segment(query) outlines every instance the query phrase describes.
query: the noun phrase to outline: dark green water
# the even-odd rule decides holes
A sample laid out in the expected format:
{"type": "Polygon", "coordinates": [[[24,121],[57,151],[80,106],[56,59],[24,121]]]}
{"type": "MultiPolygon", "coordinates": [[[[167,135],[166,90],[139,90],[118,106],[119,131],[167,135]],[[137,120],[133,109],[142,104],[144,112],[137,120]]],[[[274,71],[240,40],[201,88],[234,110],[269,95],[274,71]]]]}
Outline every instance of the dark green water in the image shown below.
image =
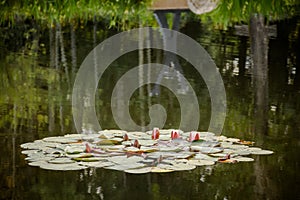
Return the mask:
{"type": "MultiPolygon", "coordinates": [[[[21,153],[20,144],[45,137],[75,132],[71,109],[72,88],[76,73],[86,55],[99,43],[117,32],[104,29],[100,24],[78,28],[74,31],[70,28],[37,31],[25,26],[12,29],[1,28],[0,35],[0,143],[1,147],[0,166],[0,199],[295,199],[300,198],[300,177],[299,173],[300,131],[300,22],[298,18],[278,24],[278,36],[269,40],[268,85],[268,101],[263,108],[255,103],[255,95],[263,95],[261,85],[254,87],[250,54],[249,38],[236,35],[233,30],[226,32],[212,29],[208,26],[193,22],[182,24],[181,31],[199,42],[210,54],[218,67],[224,81],[227,97],[227,114],[223,135],[255,141],[257,145],[274,151],[275,155],[255,157],[255,163],[222,164],[206,167],[199,167],[193,171],[162,174],[132,175],[103,169],[66,172],[49,171],[28,166],[21,153]],[[263,110],[268,114],[262,115],[255,110],[263,110]]],[[[99,120],[102,128],[118,128],[112,116],[110,104],[110,96],[115,83],[126,71],[138,65],[138,52],[132,52],[116,60],[104,74],[98,85],[96,108],[101,117],[99,120]]],[[[136,92],[131,99],[130,110],[133,119],[139,124],[149,123],[147,104],[160,103],[166,107],[168,116],[165,128],[174,128],[179,126],[180,118],[180,106],[174,95],[165,88],[160,88],[160,96],[150,97],[146,95],[149,88],[154,89],[152,85],[136,92]]],[[[205,83],[192,67],[180,58],[184,76],[190,81],[200,101],[200,130],[207,130],[210,118],[210,99],[205,83]]],[[[145,49],[144,54],[144,62],[153,61],[161,62],[161,52],[152,50],[151,55],[145,49]]]]}

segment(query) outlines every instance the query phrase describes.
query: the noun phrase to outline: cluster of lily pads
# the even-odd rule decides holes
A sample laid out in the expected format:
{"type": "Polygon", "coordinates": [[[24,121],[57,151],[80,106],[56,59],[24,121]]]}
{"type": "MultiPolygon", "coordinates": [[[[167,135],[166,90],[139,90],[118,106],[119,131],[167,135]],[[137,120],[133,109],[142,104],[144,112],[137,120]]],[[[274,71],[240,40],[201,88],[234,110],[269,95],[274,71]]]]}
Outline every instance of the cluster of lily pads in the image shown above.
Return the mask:
{"type": "Polygon", "coordinates": [[[198,166],[213,165],[216,163],[225,163],[248,162],[255,160],[250,155],[268,155],[274,153],[269,150],[263,150],[258,147],[254,147],[254,142],[241,140],[237,138],[229,138],[225,136],[218,136],[210,132],[184,132],[180,130],[160,130],[156,127],[152,131],[144,132],[128,132],[121,130],[105,130],[95,134],[68,134],[64,136],[49,137],[31,142],[22,144],[21,148],[26,149],[21,152],[28,156],[24,159],[28,161],[30,166],[38,166],[41,168],[51,170],[79,170],[89,168],[103,168],[123,171],[136,174],[155,172],[169,172],[195,169],[198,166]]]}

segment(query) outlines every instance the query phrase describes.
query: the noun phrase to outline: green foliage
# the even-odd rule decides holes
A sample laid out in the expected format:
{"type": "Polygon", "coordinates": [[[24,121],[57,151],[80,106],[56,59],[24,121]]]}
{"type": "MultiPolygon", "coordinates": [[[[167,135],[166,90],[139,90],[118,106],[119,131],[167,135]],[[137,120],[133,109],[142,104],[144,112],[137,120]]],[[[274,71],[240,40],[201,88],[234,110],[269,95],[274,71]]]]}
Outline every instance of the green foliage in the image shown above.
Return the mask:
{"type": "Polygon", "coordinates": [[[215,24],[216,26],[221,27],[226,27],[235,23],[247,23],[252,15],[258,13],[264,15],[268,21],[277,20],[290,17],[296,14],[296,10],[298,5],[300,5],[297,0],[220,0],[218,7],[216,9],[209,13],[199,16],[202,20],[206,21],[208,20],[215,24]]]}
{"type": "Polygon", "coordinates": [[[5,24],[11,25],[17,22],[32,19],[44,25],[52,25],[56,23],[74,23],[78,21],[85,22],[89,20],[94,20],[98,18],[104,19],[104,21],[108,21],[110,26],[117,26],[124,29],[124,28],[132,26],[139,23],[139,21],[147,21],[147,17],[152,13],[147,8],[150,1],[146,0],[139,1],[135,0],[115,0],[111,1],[107,0],[70,0],[66,1],[56,0],[47,1],[41,0],[35,0],[13,1],[3,0],[1,3],[0,20],[0,24],[5,24]]]}

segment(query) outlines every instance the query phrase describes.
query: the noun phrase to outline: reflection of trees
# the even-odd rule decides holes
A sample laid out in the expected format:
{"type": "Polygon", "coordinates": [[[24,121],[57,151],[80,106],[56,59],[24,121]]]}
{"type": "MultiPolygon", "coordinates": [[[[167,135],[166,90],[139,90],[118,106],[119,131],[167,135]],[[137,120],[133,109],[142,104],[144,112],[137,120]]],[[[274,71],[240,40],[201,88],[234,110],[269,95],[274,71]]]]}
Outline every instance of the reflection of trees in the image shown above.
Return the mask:
{"type": "Polygon", "coordinates": [[[254,129],[259,129],[254,131],[255,133],[260,134],[267,134],[268,106],[268,48],[268,34],[264,24],[264,16],[259,14],[254,14],[250,22],[251,51],[253,63],[253,78],[254,90],[255,96],[254,94],[255,118],[254,117],[255,124],[254,129]]]}

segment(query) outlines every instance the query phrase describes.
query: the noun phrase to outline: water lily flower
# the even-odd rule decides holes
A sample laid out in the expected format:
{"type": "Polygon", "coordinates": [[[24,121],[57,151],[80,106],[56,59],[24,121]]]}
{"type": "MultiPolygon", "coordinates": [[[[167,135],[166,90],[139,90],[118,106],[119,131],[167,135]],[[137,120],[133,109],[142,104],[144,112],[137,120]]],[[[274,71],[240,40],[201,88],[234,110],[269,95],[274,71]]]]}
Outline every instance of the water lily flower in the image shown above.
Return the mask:
{"type": "Polygon", "coordinates": [[[200,133],[195,131],[191,131],[193,132],[190,132],[189,140],[190,142],[199,140],[200,138],[200,133]]]}
{"type": "Polygon", "coordinates": [[[86,147],[85,152],[87,153],[91,153],[92,152],[92,148],[90,147],[88,143],[85,144],[86,147]]]}
{"type": "Polygon", "coordinates": [[[123,140],[126,141],[130,140],[129,139],[128,135],[125,133],[124,137],[123,135],[123,140]]]}
{"type": "Polygon", "coordinates": [[[141,146],[138,141],[139,140],[135,140],[133,144],[134,147],[138,148],[142,147],[141,146]]]}
{"type": "Polygon", "coordinates": [[[159,128],[153,128],[152,135],[152,140],[154,140],[159,139],[160,131],[159,133],[159,128]]]}
{"type": "Polygon", "coordinates": [[[180,138],[179,130],[172,130],[171,133],[171,139],[176,139],[180,138]]]}

